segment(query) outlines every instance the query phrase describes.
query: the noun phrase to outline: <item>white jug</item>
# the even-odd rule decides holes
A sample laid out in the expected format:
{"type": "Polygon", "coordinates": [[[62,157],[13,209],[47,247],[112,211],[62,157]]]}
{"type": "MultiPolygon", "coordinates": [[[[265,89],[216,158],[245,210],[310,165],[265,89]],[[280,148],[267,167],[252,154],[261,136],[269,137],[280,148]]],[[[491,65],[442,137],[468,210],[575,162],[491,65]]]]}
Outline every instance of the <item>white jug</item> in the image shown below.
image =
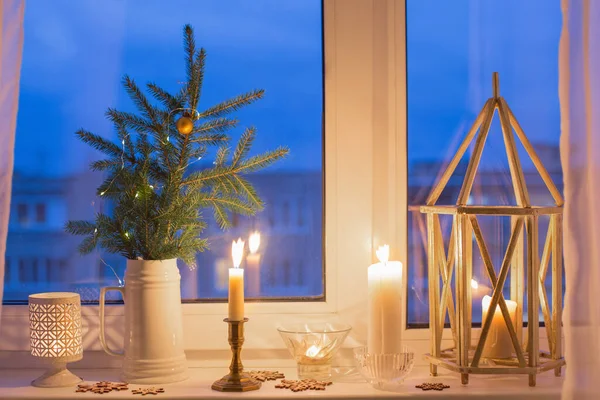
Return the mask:
{"type": "Polygon", "coordinates": [[[142,384],[159,384],[177,382],[188,378],[186,359],[184,348],[180,286],[180,276],[175,258],[168,260],[128,260],[125,275],[125,285],[121,287],[103,287],[100,293],[100,339],[103,349],[110,355],[123,357],[123,361],[121,378],[124,382],[142,384]],[[109,290],[121,291],[125,306],[125,334],[123,351],[113,351],[107,345],[105,337],[105,294],[109,290]]]}

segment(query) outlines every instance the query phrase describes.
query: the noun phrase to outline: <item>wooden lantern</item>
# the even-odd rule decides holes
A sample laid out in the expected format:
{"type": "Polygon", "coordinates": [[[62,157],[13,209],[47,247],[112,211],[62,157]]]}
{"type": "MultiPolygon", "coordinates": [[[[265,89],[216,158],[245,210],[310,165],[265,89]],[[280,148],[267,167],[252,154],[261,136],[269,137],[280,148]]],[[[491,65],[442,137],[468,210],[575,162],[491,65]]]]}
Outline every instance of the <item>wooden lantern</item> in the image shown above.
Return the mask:
{"type": "Polygon", "coordinates": [[[429,320],[431,336],[431,353],[426,355],[430,362],[431,375],[436,375],[438,366],[460,373],[462,383],[467,385],[469,374],[529,374],[529,386],[535,386],[537,373],[554,369],[556,376],[560,376],[564,362],[561,345],[562,289],[562,229],[563,199],[504,98],[499,96],[498,73],[493,73],[493,97],[489,98],[459,148],[427,199],[427,205],[419,207],[427,219],[427,238],[429,297],[429,320]],[[499,117],[517,206],[484,206],[467,204],[492,120],[497,109],[499,117]],[[471,347],[472,327],[472,297],[471,288],[473,253],[473,238],[479,248],[484,266],[492,286],[493,293],[487,315],[483,321],[479,339],[471,347]],[[478,221],[478,216],[499,216],[511,219],[511,234],[499,273],[495,273],[491,258],[478,221]],[[527,187],[515,144],[513,129],[552,196],[556,205],[548,207],[531,205],[527,187]],[[512,358],[482,359],[483,350],[497,306],[499,307],[513,346],[512,358]],[[474,138],[475,144],[457,200],[456,205],[435,205],[462,157],[474,138]],[[538,239],[539,219],[540,215],[548,215],[550,222],[540,261],[538,239]],[[453,221],[446,255],[439,214],[452,215],[453,221]],[[541,306],[550,351],[539,351],[539,310],[541,306]],[[510,297],[517,305],[516,316],[511,317],[502,291],[510,269],[510,297]],[[455,346],[441,350],[442,336],[447,314],[455,346]],[[550,260],[552,265],[552,300],[550,305],[544,284],[550,260]],[[524,296],[527,296],[527,309],[528,321],[526,334],[523,338],[523,316],[524,296]],[[454,304],[451,285],[453,274],[455,280],[456,308],[454,304]],[[528,279],[525,286],[524,273],[528,279]]]}

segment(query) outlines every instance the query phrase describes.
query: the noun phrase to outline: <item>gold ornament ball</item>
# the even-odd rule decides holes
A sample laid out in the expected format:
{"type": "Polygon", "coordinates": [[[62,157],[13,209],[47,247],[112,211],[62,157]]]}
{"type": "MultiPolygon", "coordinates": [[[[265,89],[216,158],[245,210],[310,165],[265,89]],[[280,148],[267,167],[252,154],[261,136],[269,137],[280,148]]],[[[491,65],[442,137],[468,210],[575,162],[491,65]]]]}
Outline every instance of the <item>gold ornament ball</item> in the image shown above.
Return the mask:
{"type": "Polygon", "coordinates": [[[177,120],[176,123],[176,127],[179,133],[185,135],[189,135],[192,131],[194,126],[193,121],[190,117],[186,116],[183,116],[177,120]]]}

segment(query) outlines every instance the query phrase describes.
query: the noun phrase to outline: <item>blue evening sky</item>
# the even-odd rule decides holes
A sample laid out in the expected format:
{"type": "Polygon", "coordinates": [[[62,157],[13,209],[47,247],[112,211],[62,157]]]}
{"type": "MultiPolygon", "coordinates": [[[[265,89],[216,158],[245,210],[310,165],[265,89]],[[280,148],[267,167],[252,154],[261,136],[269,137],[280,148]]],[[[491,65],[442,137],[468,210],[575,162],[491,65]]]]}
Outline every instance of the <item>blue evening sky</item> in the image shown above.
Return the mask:
{"type": "Polygon", "coordinates": [[[231,0],[222,1],[106,0],[29,0],[26,7],[25,38],[15,163],[16,171],[34,174],[63,175],[83,171],[98,155],[75,139],[74,132],[80,127],[114,138],[111,125],[104,119],[104,111],[111,105],[128,111],[132,106],[120,85],[121,76],[127,73],[140,84],[152,81],[174,92],[178,90],[185,74],[182,34],[183,25],[188,22],[195,27],[198,45],[206,48],[208,53],[202,107],[208,107],[217,102],[255,88],[266,89],[266,97],[240,114],[240,127],[254,125],[258,130],[255,152],[288,144],[293,154],[278,167],[288,169],[319,169],[321,162],[322,65],[321,26],[321,6],[318,0],[288,1],[253,1],[231,0]]]}
{"type": "MultiPolygon", "coordinates": [[[[184,76],[182,28],[186,22],[196,27],[197,43],[207,49],[208,55],[202,107],[255,88],[265,88],[267,97],[240,114],[242,126],[255,125],[259,132],[255,152],[285,144],[291,147],[291,156],[277,167],[285,169],[319,169],[321,164],[322,80],[321,5],[320,0],[126,0],[29,0],[26,7],[25,36],[15,163],[16,172],[62,176],[83,171],[98,155],[75,139],[74,132],[80,127],[113,138],[112,126],[104,119],[104,110],[110,106],[131,111],[131,105],[120,85],[121,76],[127,73],[140,84],[152,81],[175,92],[184,76]]],[[[491,71],[500,71],[502,91],[532,141],[558,143],[559,125],[557,85],[557,59],[561,17],[559,0],[506,0],[499,2],[476,0],[408,0],[408,56],[409,160],[438,159],[446,156],[466,130],[490,92],[491,71]]],[[[502,144],[497,135],[489,140],[493,148],[502,144]]]]}

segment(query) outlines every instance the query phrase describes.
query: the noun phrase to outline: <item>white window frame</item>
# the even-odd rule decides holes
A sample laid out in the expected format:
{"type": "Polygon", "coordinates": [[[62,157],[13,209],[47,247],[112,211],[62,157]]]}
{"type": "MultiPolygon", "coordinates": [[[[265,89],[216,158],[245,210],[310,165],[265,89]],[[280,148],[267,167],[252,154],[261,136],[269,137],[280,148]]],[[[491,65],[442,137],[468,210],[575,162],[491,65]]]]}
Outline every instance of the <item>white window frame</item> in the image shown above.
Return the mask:
{"type": "MultiPolygon", "coordinates": [[[[322,302],[269,302],[247,303],[246,310],[249,319],[244,350],[284,349],[275,327],[288,322],[335,321],[349,323],[353,328],[346,346],[351,347],[366,342],[367,268],[375,260],[374,249],[385,243],[390,245],[392,257],[407,265],[407,137],[405,0],[324,0],[325,126],[325,280],[326,300],[322,302]]],[[[227,304],[183,304],[185,343],[188,358],[201,357],[197,351],[217,350],[220,357],[227,359],[229,347],[226,341],[226,328],[222,321],[227,312],[227,304]]],[[[0,360],[9,351],[28,352],[28,306],[3,306],[0,324],[0,360]]],[[[98,306],[84,306],[83,310],[84,322],[84,347],[86,351],[101,351],[98,335],[98,306]]],[[[107,335],[109,344],[117,348],[122,341],[123,306],[115,305],[107,308],[107,335]]],[[[404,329],[402,335],[420,354],[427,351],[429,330],[404,329]]],[[[10,367],[11,363],[0,363],[0,367],[10,367]]],[[[408,274],[403,270],[405,283],[408,274]]]]}

